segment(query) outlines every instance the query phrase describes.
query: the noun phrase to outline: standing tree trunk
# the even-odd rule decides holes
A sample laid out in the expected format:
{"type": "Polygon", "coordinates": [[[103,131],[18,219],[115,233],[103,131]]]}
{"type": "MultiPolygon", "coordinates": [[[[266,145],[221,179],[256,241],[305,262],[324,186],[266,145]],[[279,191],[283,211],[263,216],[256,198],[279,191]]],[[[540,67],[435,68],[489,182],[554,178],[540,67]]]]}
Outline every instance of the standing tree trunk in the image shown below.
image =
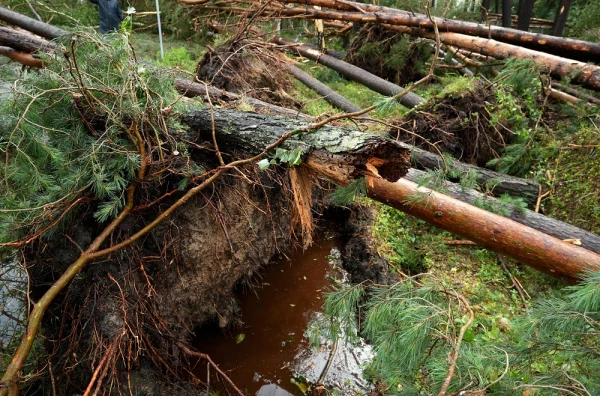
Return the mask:
{"type": "Polygon", "coordinates": [[[528,31],[532,15],[533,15],[533,9],[535,0],[520,0],[518,7],[518,18],[517,29],[525,31],[528,31]]]}
{"type": "Polygon", "coordinates": [[[511,28],[512,26],[512,1],[510,0],[502,0],[502,26],[506,28],[511,28]]]}
{"type": "Polygon", "coordinates": [[[491,0],[483,0],[481,6],[481,13],[480,22],[485,23],[487,20],[487,16],[490,10],[491,0]]]}
{"type": "Polygon", "coordinates": [[[552,35],[561,37],[563,35],[563,31],[567,21],[569,11],[571,6],[572,0],[559,0],[559,4],[557,12],[552,29],[552,35]]]}

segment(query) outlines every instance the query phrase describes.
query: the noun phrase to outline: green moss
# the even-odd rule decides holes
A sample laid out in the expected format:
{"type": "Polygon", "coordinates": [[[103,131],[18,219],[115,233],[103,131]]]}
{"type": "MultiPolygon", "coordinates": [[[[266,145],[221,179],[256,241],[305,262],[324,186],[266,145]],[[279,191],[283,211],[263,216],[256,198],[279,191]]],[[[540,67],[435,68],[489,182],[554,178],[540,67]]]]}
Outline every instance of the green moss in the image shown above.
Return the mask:
{"type": "Polygon", "coordinates": [[[547,213],[551,216],[596,233],[600,233],[600,131],[591,123],[585,123],[578,132],[558,143],[559,148],[557,157],[552,163],[552,182],[553,190],[547,203],[547,213]]]}
{"type": "Polygon", "coordinates": [[[464,77],[458,77],[446,76],[442,78],[442,85],[443,89],[436,95],[439,99],[447,96],[458,97],[462,97],[465,93],[472,92],[475,87],[475,80],[471,78],[463,76],[464,77]]]}

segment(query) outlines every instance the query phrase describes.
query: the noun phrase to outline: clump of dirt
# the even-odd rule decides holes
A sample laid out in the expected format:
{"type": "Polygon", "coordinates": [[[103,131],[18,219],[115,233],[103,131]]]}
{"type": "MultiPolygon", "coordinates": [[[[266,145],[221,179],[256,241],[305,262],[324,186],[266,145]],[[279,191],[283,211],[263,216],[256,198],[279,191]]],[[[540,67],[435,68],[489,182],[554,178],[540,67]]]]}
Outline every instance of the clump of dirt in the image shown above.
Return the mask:
{"type": "Polygon", "coordinates": [[[429,102],[423,108],[419,108],[409,113],[405,118],[393,121],[393,125],[388,132],[391,137],[406,142],[434,153],[445,152],[462,161],[482,166],[492,159],[497,158],[509,140],[512,134],[510,130],[499,123],[491,123],[491,116],[486,106],[496,102],[492,86],[476,79],[471,85],[459,90],[452,90],[439,99],[429,102]]]}
{"type": "MultiPolygon", "coordinates": [[[[128,395],[128,386],[150,394],[146,387],[157,389],[181,378],[179,373],[188,360],[182,348],[194,328],[209,319],[215,318],[224,327],[239,316],[239,307],[233,293],[234,286],[246,280],[277,253],[287,251],[292,242],[290,216],[291,199],[289,181],[280,168],[259,172],[255,167],[239,168],[244,177],[225,177],[213,185],[206,195],[194,196],[169,219],[138,242],[90,265],[74,280],[68,290],[50,309],[44,320],[44,329],[48,342],[47,348],[52,364],[59,394],[67,394],[86,386],[94,370],[104,357],[110,369],[103,382],[113,381],[128,395]],[[129,377],[135,377],[140,370],[146,370],[156,376],[165,375],[163,386],[150,379],[130,384],[129,377]]],[[[76,227],[65,231],[66,238],[57,238],[50,244],[37,246],[46,250],[45,255],[33,250],[27,261],[33,270],[34,287],[43,289],[80,254],[77,246],[87,246],[98,231],[90,226],[92,210],[87,212],[76,227]]],[[[129,235],[157,215],[143,210],[122,224],[115,234],[129,235]]],[[[168,207],[171,202],[165,202],[151,210],[168,207]]],[[[154,390],[154,394],[165,394],[154,390]]]]}
{"type": "Polygon", "coordinates": [[[235,93],[245,95],[273,104],[288,108],[301,109],[301,104],[288,94],[294,87],[293,82],[288,72],[284,61],[263,44],[246,40],[237,40],[223,45],[207,52],[198,65],[196,70],[197,78],[208,83],[213,86],[235,93]]]}
{"type": "Polygon", "coordinates": [[[409,36],[394,32],[377,25],[365,25],[359,32],[346,52],[345,61],[396,84],[404,85],[417,80],[426,75],[425,62],[431,55],[431,51],[425,42],[412,40],[409,36]]]}
{"type": "MultiPolygon", "coordinates": [[[[357,204],[353,204],[350,208],[344,215],[343,231],[344,239],[344,248],[342,254],[342,264],[344,269],[349,273],[351,283],[356,284],[368,281],[378,284],[387,284],[397,280],[397,275],[390,272],[388,262],[377,253],[374,238],[372,235],[372,228],[377,216],[376,211],[373,207],[357,204]]],[[[340,218],[339,213],[336,218],[340,218]]]]}

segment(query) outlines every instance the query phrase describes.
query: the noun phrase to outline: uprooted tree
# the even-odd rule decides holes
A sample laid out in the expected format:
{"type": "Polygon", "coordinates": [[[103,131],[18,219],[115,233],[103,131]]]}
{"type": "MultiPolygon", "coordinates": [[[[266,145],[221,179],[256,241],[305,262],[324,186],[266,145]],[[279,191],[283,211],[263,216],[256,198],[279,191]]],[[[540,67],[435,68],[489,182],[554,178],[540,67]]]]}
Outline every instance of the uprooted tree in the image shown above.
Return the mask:
{"type": "MultiPolygon", "coordinates": [[[[70,240],[82,252],[33,304],[24,338],[2,379],[7,387],[0,394],[18,393],[18,382],[45,312],[84,267],[102,260],[139,259],[127,248],[139,248],[157,227],[173,218],[177,210],[230,173],[240,172],[243,179],[258,164],[265,168],[273,162],[291,166],[289,183],[306,242],[310,240],[310,203],[307,198],[311,178],[317,174],[340,185],[363,183],[369,196],[473,240],[482,245],[518,259],[562,279],[573,281],[586,271],[599,269],[600,257],[588,251],[453,200],[404,180],[396,182],[408,169],[408,150],[405,145],[377,136],[340,128],[324,128],[325,124],[349,115],[334,116],[319,122],[305,123],[218,110],[211,108],[196,112],[172,90],[172,79],[158,71],[138,63],[127,41],[106,42],[92,36],[75,35],[59,44],[64,57],[44,58],[48,68],[18,86],[13,102],[4,104],[2,126],[6,134],[0,142],[4,160],[0,167],[5,187],[1,210],[8,220],[1,225],[2,245],[19,249],[25,259],[47,248],[51,234],[68,230],[76,220],[83,218],[93,229],[93,238],[70,240]],[[209,153],[211,158],[199,161],[200,154],[209,153]],[[180,124],[182,114],[189,129],[180,124]]],[[[85,393],[100,389],[111,363],[116,361],[117,351],[142,346],[168,371],[173,369],[161,359],[161,352],[141,326],[131,329],[127,320],[113,338],[98,348],[97,364],[85,393]]],[[[120,290],[120,283],[108,271],[106,275],[120,290]]],[[[185,353],[185,347],[174,337],[171,341],[185,353]]],[[[152,283],[148,281],[147,294],[152,295],[152,283]]],[[[160,333],[169,329],[158,327],[152,330],[160,333]]],[[[123,297],[123,312],[128,304],[123,297]]],[[[447,389],[452,375],[442,389],[447,389]]]]}

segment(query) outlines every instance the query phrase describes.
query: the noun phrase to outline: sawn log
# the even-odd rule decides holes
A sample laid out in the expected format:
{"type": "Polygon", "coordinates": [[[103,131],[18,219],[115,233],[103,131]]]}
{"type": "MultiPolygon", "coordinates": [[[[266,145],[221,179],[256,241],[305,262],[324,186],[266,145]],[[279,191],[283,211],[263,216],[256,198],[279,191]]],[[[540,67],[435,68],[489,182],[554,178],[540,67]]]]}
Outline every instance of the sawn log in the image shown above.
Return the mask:
{"type": "MultiPolygon", "coordinates": [[[[213,113],[216,138],[221,148],[249,155],[260,152],[266,145],[273,142],[286,131],[298,131],[294,139],[285,143],[284,149],[301,148],[303,152],[303,161],[302,165],[344,187],[358,178],[367,177],[367,195],[383,203],[425,220],[441,228],[473,241],[481,246],[511,257],[560,279],[574,283],[585,271],[600,270],[600,256],[584,248],[567,243],[544,233],[511,220],[422,187],[405,179],[395,180],[408,171],[408,151],[393,140],[344,128],[326,126],[306,134],[302,133],[306,124],[294,120],[226,110],[215,109],[213,113]]],[[[185,116],[183,122],[192,128],[190,134],[211,141],[213,127],[210,110],[203,110],[185,116]]]]}

